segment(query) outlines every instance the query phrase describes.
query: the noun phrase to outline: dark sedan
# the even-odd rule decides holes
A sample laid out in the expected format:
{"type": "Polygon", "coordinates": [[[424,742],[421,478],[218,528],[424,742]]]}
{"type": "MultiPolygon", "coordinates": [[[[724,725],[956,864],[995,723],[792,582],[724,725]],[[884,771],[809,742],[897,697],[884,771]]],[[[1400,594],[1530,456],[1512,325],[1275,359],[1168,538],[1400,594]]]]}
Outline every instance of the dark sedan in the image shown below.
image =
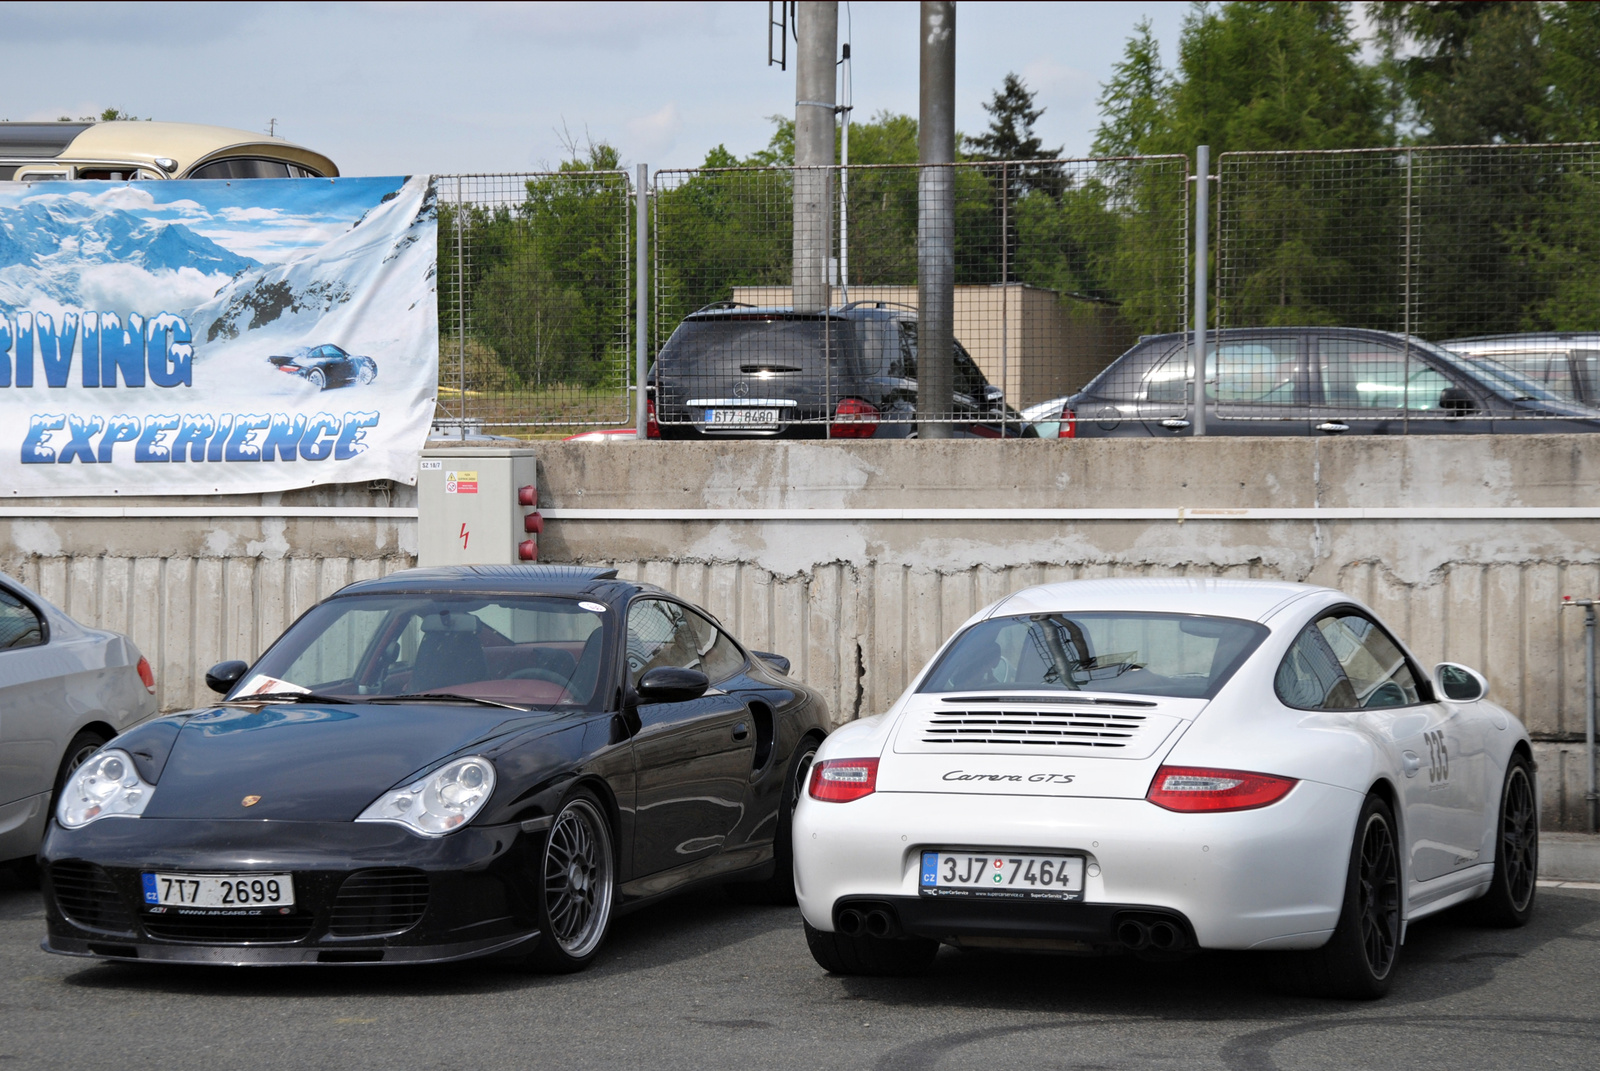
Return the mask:
{"type": "Polygon", "coordinates": [[[268,360],[280,371],[301,377],[319,390],[373,382],[377,374],[377,363],[369,356],[351,354],[337,345],[325,344],[320,346],[299,348],[286,355],[269,356],[268,360]]]}
{"type": "Polygon", "coordinates": [[[723,883],[744,899],[793,903],[789,817],[829,718],[822,697],[789,677],[782,657],[746,650],[704,611],[656,587],[617,580],[615,571],[550,565],[416,569],[350,585],[307,612],[252,667],[236,661],[215,666],[207,681],[228,697],[214,707],[156,719],[118,737],[82,765],[65,786],[43,848],[49,952],[122,960],[232,964],[424,963],[498,954],[549,970],[578,970],[594,958],[616,913],[701,883],[723,883]]]}
{"type": "MultiPolygon", "coordinates": [[[[1600,410],[1566,399],[1507,368],[1471,361],[1415,337],[1368,329],[1295,327],[1265,329],[1231,329],[1213,334],[1207,346],[1207,434],[1242,435],[1498,433],[1600,431],[1600,410]]],[[[1188,433],[1194,423],[1191,335],[1171,334],[1144,337],[1076,394],[1028,410],[1041,437],[1159,436],[1188,433]]]]}

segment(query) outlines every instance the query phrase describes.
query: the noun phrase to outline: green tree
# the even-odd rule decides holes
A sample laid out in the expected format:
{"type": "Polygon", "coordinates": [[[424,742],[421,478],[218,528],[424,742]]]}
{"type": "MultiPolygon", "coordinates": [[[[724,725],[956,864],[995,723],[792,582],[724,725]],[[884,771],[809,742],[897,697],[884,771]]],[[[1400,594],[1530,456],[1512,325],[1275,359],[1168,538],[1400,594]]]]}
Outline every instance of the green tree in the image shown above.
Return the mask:
{"type": "Polygon", "coordinates": [[[1384,70],[1397,86],[1403,102],[1403,115],[1417,124],[1419,141],[1436,144],[1528,143],[1545,140],[1549,133],[1547,50],[1541,41],[1544,19],[1544,4],[1503,2],[1389,2],[1368,5],[1385,52],[1384,70]]]}

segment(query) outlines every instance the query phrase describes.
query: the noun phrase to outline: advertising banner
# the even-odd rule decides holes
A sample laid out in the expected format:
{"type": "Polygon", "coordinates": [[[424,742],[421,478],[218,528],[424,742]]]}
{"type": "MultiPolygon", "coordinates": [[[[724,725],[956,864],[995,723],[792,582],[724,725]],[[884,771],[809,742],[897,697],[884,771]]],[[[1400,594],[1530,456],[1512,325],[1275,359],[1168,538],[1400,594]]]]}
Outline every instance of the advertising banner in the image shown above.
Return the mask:
{"type": "Polygon", "coordinates": [[[0,183],[0,492],[7,496],[241,493],[383,479],[412,483],[433,413],[437,382],[436,207],[432,182],[422,177],[203,181],[0,183]]]}

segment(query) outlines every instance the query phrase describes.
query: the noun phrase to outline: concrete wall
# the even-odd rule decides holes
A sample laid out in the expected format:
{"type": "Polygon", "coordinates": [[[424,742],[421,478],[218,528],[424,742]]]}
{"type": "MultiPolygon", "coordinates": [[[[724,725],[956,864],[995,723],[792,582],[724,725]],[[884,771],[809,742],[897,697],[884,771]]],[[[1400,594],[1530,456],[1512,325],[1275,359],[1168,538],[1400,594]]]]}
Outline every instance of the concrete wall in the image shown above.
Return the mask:
{"type": "MultiPolygon", "coordinates": [[[[1600,520],[1538,516],[1545,507],[1599,506],[1600,439],[1579,435],[1448,438],[1274,439],[804,443],[556,443],[540,445],[541,504],[550,519],[540,545],[542,560],[616,564],[623,575],[657,582],[707,606],[749,644],[789,655],[798,675],[825,690],[838,720],[883,710],[951,629],[984,604],[1028,584],[1079,577],[1176,575],[1270,577],[1336,585],[1375,606],[1425,662],[1462,661],[1488,674],[1494,695],[1538,733],[1546,825],[1576,828],[1582,817],[1583,652],[1581,612],[1559,609],[1560,596],[1600,594],[1600,520]],[[958,509],[1168,510],[1167,518],[836,520],[598,517],[592,510],[958,509]],[[1532,511],[1522,514],[1441,519],[1415,515],[1434,507],[1532,511]],[[1193,510],[1310,510],[1299,516],[1266,520],[1193,510]],[[1410,508],[1412,515],[1377,519],[1347,516],[1354,508],[1410,508]]],[[[223,657],[252,657],[297,613],[348,580],[403,568],[414,559],[413,522],[390,519],[85,520],[0,518],[0,565],[83,619],[126,630],[153,657],[168,708],[203,700],[202,670],[223,657]]],[[[381,502],[361,488],[282,502],[381,502]]],[[[415,502],[402,487],[391,504],[415,502]]]]}

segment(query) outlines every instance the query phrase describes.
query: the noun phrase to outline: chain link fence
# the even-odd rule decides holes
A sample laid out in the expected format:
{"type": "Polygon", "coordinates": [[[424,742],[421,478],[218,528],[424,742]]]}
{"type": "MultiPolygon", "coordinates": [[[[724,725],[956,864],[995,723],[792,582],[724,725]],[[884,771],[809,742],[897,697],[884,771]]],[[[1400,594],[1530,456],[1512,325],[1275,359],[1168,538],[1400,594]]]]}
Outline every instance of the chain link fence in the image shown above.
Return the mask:
{"type": "Polygon", "coordinates": [[[524,435],[632,422],[633,344],[633,187],[624,171],[573,170],[560,172],[439,176],[438,293],[440,349],[436,434],[519,432],[524,435]]]}
{"type": "Polygon", "coordinates": [[[1208,364],[1208,390],[1221,420],[1287,422],[1289,431],[1308,421],[1327,431],[1489,430],[1485,422],[1534,421],[1525,430],[1569,430],[1554,422],[1600,418],[1600,320],[1600,143],[1223,154],[1219,159],[1216,192],[1216,336],[1208,364]]]}
{"type": "Polygon", "coordinates": [[[654,410],[666,437],[808,435],[817,437],[902,436],[930,418],[957,425],[957,433],[986,436],[1022,434],[1022,410],[1073,392],[1144,333],[1182,330],[1188,314],[1188,160],[1172,156],[1134,159],[962,163],[944,169],[953,193],[953,218],[933,222],[953,234],[955,368],[952,399],[937,415],[917,410],[919,184],[928,170],[914,165],[666,170],[655,174],[652,209],[654,410]],[[796,257],[824,270],[796,293],[796,257]]]}

